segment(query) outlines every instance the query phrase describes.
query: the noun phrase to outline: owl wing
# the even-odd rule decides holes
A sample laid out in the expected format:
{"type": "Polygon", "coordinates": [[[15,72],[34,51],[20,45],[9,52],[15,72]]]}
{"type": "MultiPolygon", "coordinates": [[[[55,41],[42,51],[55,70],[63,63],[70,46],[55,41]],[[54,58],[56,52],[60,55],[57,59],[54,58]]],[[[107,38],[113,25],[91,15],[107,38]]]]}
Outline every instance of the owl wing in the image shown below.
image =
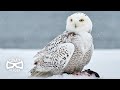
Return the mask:
{"type": "Polygon", "coordinates": [[[40,60],[40,58],[36,58],[39,60],[36,66],[36,71],[45,72],[47,72],[55,69],[62,70],[64,67],[65,69],[65,67],[68,63],[74,52],[75,48],[73,44],[71,43],[62,43],[64,44],[60,44],[56,47],[55,47],[53,51],[56,51],[54,52],[49,53],[51,52],[49,52],[44,55],[40,60]]]}
{"type": "Polygon", "coordinates": [[[58,36],[50,42],[42,49],[33,57],[37,57],[44,56],[45,53],[50,53],[55,52],[55,49],[53,48],[55,48],[60,44],[66,43],[65,42],[66,40],[68,35],[66,31],[64,32],[62,32],[64,33],[58,36]]]}
{"type": "Polygon", "coordinates": [[[75,49],[74,45],[71,43],[66,43],[67,35],[68,35],[65,31],[64,33],[60,35],[54,39],[46,46],[36,55],[37,59],[35,60],[36,66],[36,70],[39,71],[49,71],[54,69],[58,69],[62,68],[61,69],[65,67],[69,61],[72,56],[75,49]]]}

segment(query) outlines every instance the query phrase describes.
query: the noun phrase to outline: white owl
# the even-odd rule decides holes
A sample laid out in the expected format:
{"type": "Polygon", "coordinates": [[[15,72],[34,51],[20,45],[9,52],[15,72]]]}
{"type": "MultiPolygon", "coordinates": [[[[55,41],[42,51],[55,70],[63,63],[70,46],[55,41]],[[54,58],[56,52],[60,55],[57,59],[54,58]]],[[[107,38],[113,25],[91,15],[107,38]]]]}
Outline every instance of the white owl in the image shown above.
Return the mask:
{"type": "Polygon", "coordinates": [[[36,59],[34,65],[35,65],[33,69],[31,69],[31,76],[44,76],[42,77],[48,76],[65,73],[73,74],[77,74],[81,72],[84,67],[84,66],[88,64],[91,58],[93,51],[94,47],[93,44],[93,40],[91,35],[92,27],[92,22],[88,16],[86,14],[82,13],[78,12],[80,13],[75,13],[70,16],[67,18],[66,29],[62,34],[58,36],[49,43],[39,52],[35,56],[36,59]]]}

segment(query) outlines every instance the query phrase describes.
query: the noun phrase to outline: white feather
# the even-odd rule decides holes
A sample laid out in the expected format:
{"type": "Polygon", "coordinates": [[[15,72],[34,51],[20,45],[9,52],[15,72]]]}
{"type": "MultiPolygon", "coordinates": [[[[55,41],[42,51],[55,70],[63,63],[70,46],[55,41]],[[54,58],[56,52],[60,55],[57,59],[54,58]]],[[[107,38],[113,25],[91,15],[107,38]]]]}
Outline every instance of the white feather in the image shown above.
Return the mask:
{"type": "Polygon", "coordinates": [[[79,34],[82,40],[81,43],[82,52],[85,53],[90,49],[93,42],[93,40],[91,34],[87,32],[79,32],[79,34]]]}

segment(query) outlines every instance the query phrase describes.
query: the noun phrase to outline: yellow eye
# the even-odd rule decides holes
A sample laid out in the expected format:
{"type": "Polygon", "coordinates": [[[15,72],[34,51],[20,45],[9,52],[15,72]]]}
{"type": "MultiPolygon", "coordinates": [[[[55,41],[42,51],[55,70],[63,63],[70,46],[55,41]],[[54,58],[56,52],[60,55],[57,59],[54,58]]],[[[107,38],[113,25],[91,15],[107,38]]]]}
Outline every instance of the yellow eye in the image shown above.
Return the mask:
{"type": "Polygon", "coordinates": [[[74,20],[70,19],[71,22],[74,20]]]}
{"type": "Polygon", "coordinates": [[[85,20],[83,19],[78,20],[81,22],[82,22],[85,20]]]}

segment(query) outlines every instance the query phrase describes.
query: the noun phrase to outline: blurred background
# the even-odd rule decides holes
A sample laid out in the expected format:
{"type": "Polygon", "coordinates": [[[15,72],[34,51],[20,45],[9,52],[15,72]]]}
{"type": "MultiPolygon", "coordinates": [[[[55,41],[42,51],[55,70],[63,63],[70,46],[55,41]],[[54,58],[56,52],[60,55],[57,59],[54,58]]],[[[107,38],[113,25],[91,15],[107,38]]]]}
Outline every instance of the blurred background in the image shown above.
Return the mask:
{"type": "MultiPolygon", "coordinates": [[[[64,31],[65,30],[66,22],[67,17],[72,14],[78,11],[0,11],[0,48],[11,49],[15,48],[16,49],[38,49],[42,48],[49,42],[64,31]]],[[[92,33],[94,40],[95,49],[119,49],[120,47],[120,12],[118,11],[81,11],[84,13],[88,15],[91,19],[93,23],[93,29],[92,33]]]]}

